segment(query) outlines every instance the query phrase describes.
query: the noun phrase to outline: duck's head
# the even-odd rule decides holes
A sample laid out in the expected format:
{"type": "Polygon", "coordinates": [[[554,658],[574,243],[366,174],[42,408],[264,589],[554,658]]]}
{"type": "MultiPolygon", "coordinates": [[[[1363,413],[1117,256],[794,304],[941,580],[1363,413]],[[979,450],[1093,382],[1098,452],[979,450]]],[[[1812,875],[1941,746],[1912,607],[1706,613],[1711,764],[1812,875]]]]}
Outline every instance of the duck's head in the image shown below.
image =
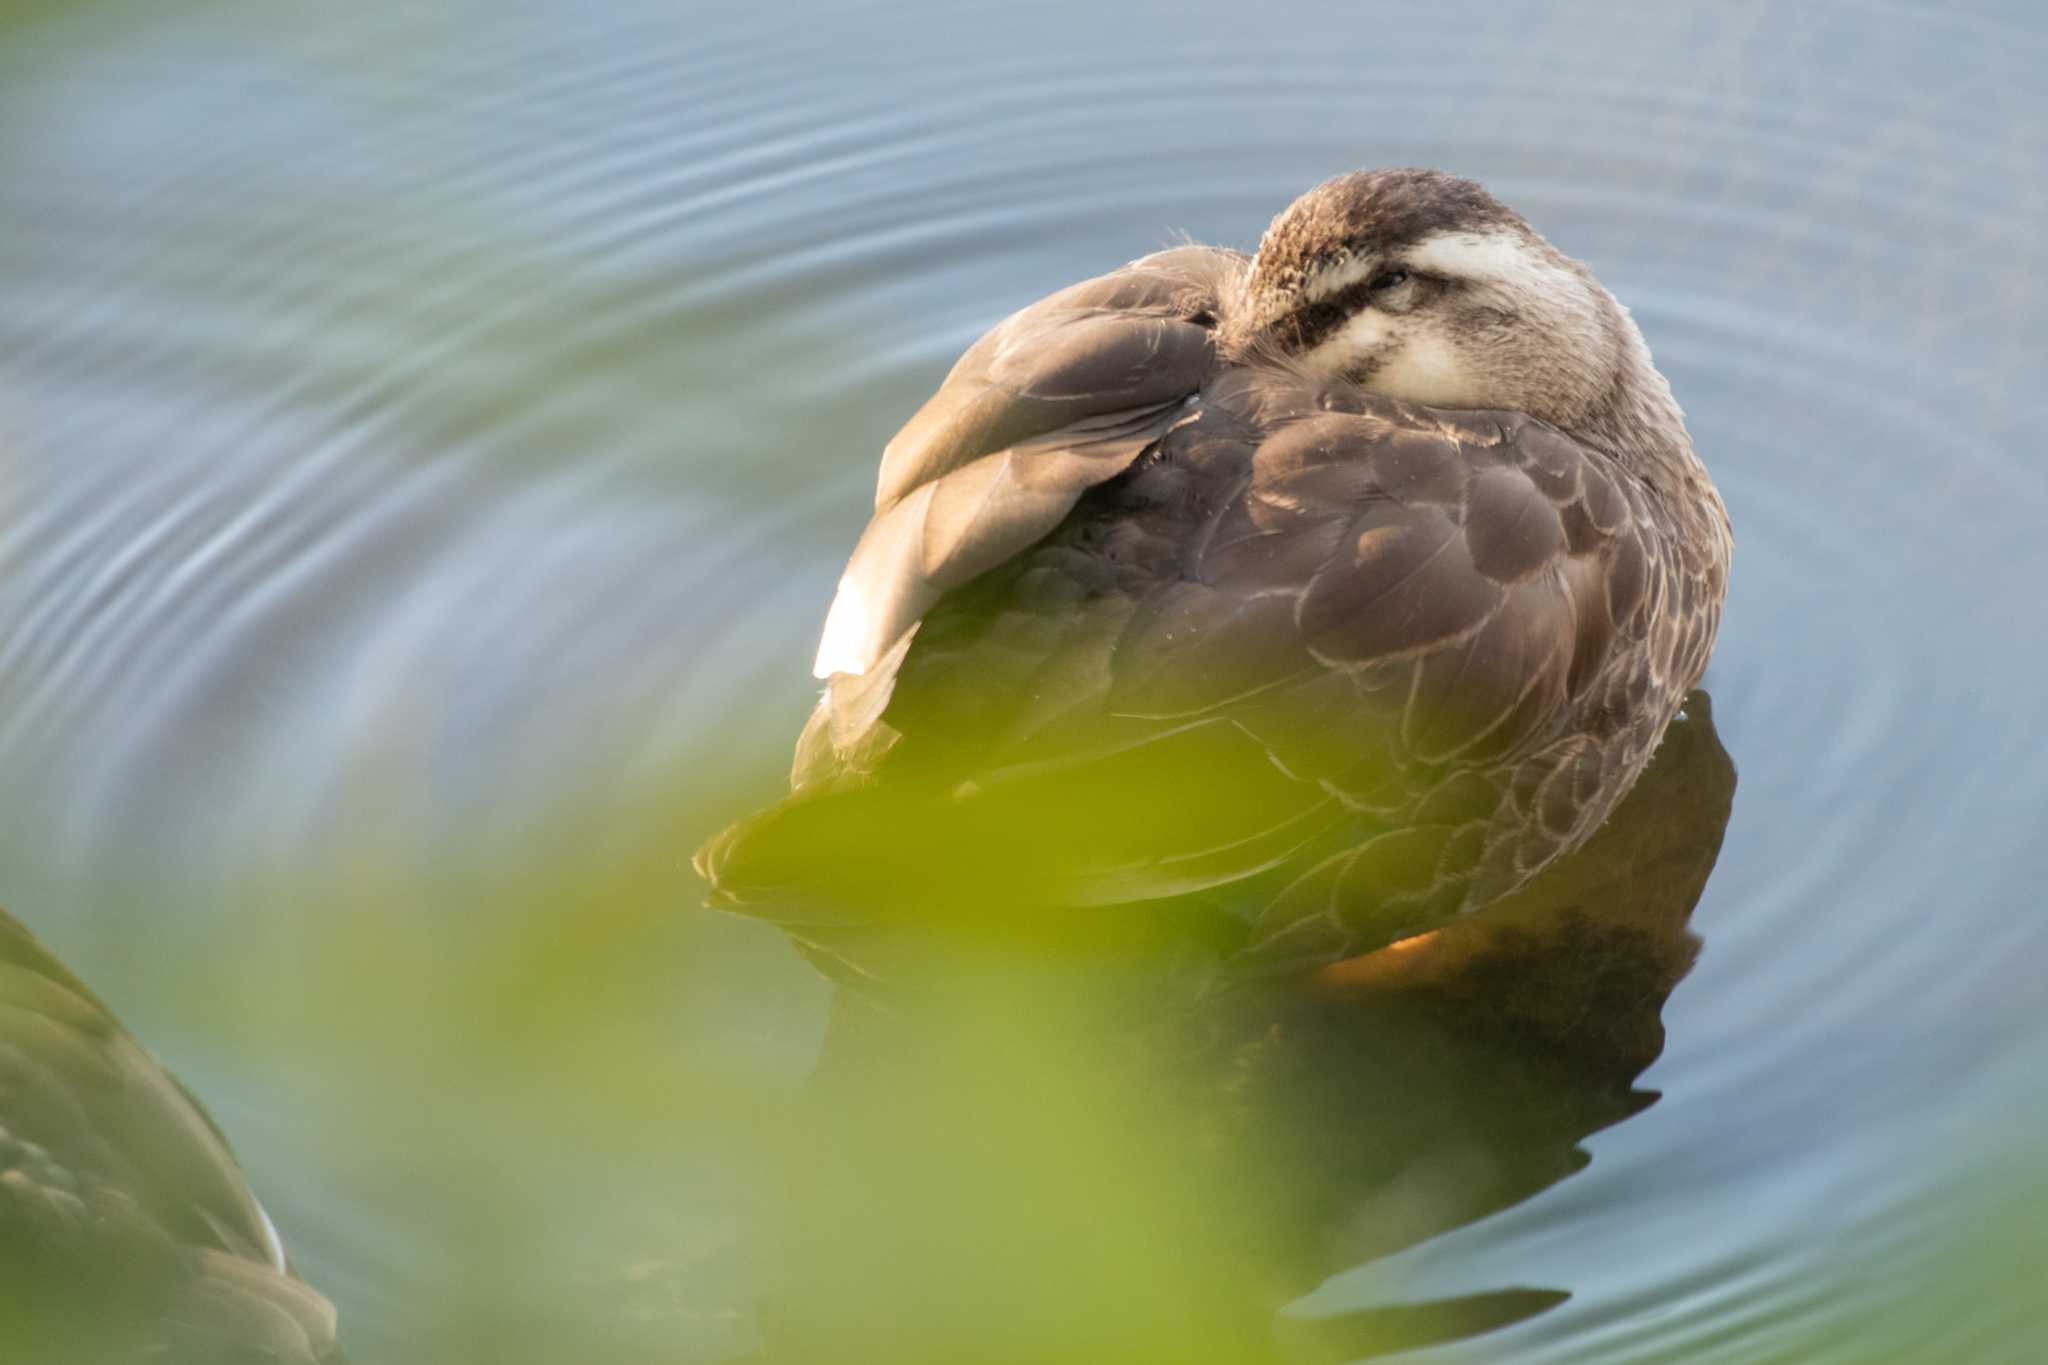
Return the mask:
{"type": "Polygon", "coordinates": [[[1683,425],[1631,319],[1586,267],[1558,251],[1520,216],[1474,182],[1432,169],[1362,171],[1326,181],[1294,201],[1269,227],[1221,339],[1241,357],[1274,357],[1311,371],[1349,379],[1371,392],[1436,407],[1515,409],[1608,445],[1629,439],[1638,420],[1683,425]]]}

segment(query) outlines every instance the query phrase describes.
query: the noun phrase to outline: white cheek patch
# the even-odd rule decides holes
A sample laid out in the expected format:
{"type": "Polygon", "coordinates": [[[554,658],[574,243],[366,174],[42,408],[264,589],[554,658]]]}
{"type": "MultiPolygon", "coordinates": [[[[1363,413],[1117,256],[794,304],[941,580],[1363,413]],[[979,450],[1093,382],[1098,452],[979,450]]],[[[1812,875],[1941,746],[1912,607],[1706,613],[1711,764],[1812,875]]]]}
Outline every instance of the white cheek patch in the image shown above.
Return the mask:
{"type": "Polygon", "coordinates": [[[1373,392],[1429,406],[1456,408],[1483,405],[1479,384],[1457,352],[1441,334],[1422,329],[1405,341],[1365,380],[1364,387],[1373,392]]]}
{"type": "Polygon", "coordinates": [[[1350,372],[1369,360],[1378,360],[1362,383],[1368,391],[1428,405],[1451,407],[1479,405],[1479,385],[1456,349],[1425,320],[1409,319],[1403,323],[1371,309],[1353,316],[1336,332],[1302,358],[1316,372],[1335,375],[1350,372]]]}
{"type": "Polygon", "coordinates": [[[1355,314],[1322,342],[1302,357],[1303,362],[1312,369],[1322,373],[1339,374],[1350,368],[1357,361],[1379,349],[1393,332],[1389,316],[1370,309],[1364,309],[1355,314]]]}

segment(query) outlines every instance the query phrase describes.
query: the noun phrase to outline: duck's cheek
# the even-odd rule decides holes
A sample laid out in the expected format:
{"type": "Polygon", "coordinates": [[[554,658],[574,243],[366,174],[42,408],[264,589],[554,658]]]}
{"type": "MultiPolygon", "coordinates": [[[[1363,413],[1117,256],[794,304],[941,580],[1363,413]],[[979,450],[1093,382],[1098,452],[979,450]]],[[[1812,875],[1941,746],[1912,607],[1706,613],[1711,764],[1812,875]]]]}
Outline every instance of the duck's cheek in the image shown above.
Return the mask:
{"type": "Polygon", "coordinates": [[[1395,320],[1388,315],[1371,309],[1364,309],[1353,315],[1316,347],[1302,356],[1302,361],[1319,373],[1346,376],[1361,381],[1377,367],[1387,350],[1398,343],[1395,320]]]}
{"type": "Polygon", "coordinates": [[[1429,406],[1459,408],[1486,406],[1478,378],[1459,351],[1442,335],[1427,331],[1417,331],[1400,338],[1386,349],[1363,382],[1372,391],[1429,406]]]}

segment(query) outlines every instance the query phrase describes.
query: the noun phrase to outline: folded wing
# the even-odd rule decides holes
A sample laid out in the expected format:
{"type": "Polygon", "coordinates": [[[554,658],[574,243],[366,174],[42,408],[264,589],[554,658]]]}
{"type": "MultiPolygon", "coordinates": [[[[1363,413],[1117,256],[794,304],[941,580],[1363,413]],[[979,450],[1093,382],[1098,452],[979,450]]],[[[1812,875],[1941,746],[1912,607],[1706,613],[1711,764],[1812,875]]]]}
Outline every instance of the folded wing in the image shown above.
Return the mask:
{"type": "Polygon", "coordinates": [[[1104,277],[1071,287],[1012,316],[968,349],[936,393],[886,447],[878,483],[875,514],[848,564],[828,615],[814,671],[820,678],[866,674],[942,595],[1042,538],[1058,524],[1085,490],[1115,476],[1170,425],[1217,365],[1211,332],[1203,324],[1242,269],[1242,257],[1212,248],[1182,248],[1145,258],[1104,277]]]}

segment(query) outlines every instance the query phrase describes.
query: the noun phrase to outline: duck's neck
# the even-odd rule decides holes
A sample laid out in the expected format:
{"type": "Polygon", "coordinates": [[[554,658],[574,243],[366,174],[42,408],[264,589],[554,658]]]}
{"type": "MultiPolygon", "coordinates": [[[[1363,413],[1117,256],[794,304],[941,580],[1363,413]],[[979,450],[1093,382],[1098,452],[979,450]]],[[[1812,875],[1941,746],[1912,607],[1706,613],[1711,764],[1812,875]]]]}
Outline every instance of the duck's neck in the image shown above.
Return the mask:
{"type": "Polygon", "coordinates": [[[1682,412],[1664,376],[1656,369],[1647,345],[1626,309],[1609,295],[1604,320],[1612,349],[1611,377],[1579,423],[1583,439],[1652,483],[1662,483],[1697,465],[1682,412]]]}
{"type": "Polygon", "coordinates": [[[1575,433],[1582,442],[1609,455],[1621,469],[1636,476],[1651,494],[1666,502],[1676,516],[1695,525],[1701,533],[1724,538],[1729,524],[1725,508],[1693,446],[1682,412],[1664,376],[1655,367],[1649,349],[1625,308],[1609,296],[1612,309],[1609,319],[1616,350],[1613,379],[1580,422],[1575,433]]]}

